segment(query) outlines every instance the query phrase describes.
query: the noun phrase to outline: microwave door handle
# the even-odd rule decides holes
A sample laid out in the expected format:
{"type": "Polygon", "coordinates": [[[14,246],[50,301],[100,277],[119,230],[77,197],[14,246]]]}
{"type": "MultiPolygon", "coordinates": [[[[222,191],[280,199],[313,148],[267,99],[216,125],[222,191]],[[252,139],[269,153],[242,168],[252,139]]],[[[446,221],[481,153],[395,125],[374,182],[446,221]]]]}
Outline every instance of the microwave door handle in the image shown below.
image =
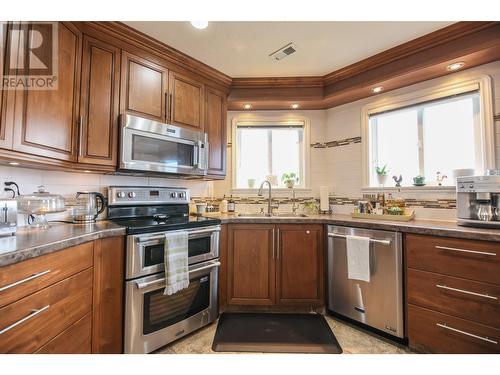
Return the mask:
{"type": "Polygon", "coordinates": [[[200,146],[200,142],[196,142],[194,143],[193,152],[193,167],[195,168],[199,168],[199,160],[200,146]]]}

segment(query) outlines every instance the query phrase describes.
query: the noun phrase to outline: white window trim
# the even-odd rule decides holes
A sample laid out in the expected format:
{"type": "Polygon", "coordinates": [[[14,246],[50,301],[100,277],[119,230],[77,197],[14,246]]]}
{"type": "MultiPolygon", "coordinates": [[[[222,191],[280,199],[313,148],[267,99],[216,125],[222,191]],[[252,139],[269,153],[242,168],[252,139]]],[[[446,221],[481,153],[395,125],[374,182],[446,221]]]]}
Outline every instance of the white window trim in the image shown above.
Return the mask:
{"type": "MultiPolygon", "coordinates": [[[[304,129],[303,137],[304,157],[303,167],[304,169],[304,185],[294,189],[300,192],[311,192],[310,183],[310,121],[307,117],[301,116],[271,116],[259,115],[250,117],[247,115],[233,117],[231,124],[231,141],[232,139],[231,162],[231,193],[252,194],[258,192],[258,186],[254,189],[246,188],[236,188],[236,163],[238,144],[236,133],[238,125],[261,126],[265,126],[269,125],[278,126],[303,125],[304,129]]],[[[273,192],[280,193],[290,192],[288,188],[273,188],[273,192]]],[[[259,186],[262,181],[256,181],[259,186]]]]}
{"type": "MultiPolygon", "coordinates": [[[[406,107],[424,102],[443,98],[476,90],[479,90],[480,110],[479,128],[480,137],[477,141],[481,143],[475,148],[483,151],[481,155],[477,155],[481,169],[495,168],[494,141],[493,101],[492,97],[491,82],[491,77],[487,75],[478,75],[474,77],[458,81],[450,81],[449,77],[438,80],[437,84],[429,88],[412,91],[411,93],[379,99],[364,106],[361,112],[362,150],[363,191],[378,191],[384,188],[370,186],[369,119],[370,115],[390,110],[406,107]]],[[[432,186],[432,190],[455,190],[455,186],[432,186]]],[[[401,190],[429,189],[431,186],[417,188],[413,187],[402,187],[401,190]]]]}

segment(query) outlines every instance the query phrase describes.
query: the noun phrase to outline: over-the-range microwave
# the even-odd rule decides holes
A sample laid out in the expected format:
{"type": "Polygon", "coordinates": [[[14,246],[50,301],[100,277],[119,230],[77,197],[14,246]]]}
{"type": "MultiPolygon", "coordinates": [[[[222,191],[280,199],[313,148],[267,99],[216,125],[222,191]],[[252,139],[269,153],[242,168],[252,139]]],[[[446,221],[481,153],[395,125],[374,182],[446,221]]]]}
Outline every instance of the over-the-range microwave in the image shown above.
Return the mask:
{"type": "Polygon", "coordinates": [[[131,115],[120,115],[121,141],[118,173],[143,174],[165,174],[196,177],[202,177],[207,174],[208,162],[208,137],[206,133],[199,131],[195,131],[131,115]]]}

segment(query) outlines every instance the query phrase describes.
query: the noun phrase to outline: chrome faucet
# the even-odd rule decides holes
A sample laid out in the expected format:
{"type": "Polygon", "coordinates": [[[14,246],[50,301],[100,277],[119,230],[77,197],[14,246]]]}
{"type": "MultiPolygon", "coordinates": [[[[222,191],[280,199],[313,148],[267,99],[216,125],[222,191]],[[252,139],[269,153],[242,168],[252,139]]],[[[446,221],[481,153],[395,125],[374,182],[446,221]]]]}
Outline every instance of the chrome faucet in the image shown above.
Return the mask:
{"type": "Polygon", "coordinates": [[[272,190],[271,183],[267,180],[266,180],[261,183],[261,184],[258,191],[258,196],[263,196],[263,187],[267,182],[268,188],[268,211],[266,215],[268,216],[272,216],[273,212],[273,208],[277,208],[277,207],[272,205],[272,190]]]}

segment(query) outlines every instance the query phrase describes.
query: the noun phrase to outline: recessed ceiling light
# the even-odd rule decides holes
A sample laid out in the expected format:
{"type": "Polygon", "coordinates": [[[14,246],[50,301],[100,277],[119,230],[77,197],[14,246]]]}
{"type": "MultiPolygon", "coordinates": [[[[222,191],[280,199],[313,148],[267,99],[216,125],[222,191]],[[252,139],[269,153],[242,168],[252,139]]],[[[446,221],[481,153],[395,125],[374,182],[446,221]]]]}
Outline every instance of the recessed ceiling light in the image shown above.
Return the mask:
{"type": "Polygon", "coordinates": [[[249,104],[245,104],[244,107],[244,109],[251,109],[251,105],[249,104]]]}
{"type": "Polygon", "coordinates": [[[458,70],[465,66],[465,63],[463,62],[457,62],[452,64],[451,64],[447,66],[447,70],[452,71],[458,70]]]}
{"type": "Polygon", "coordinates": [[[89,173],[92,171],[88,170],[84,170],[84,173],[89,173]]]}
{"type": "Polygon", "coordinates": [[[299,104],[295,103],[296,104],[292,104],[291,106],[294,110],[295,109],[299,108],[299,104]]]}
{"type": "Polygon", "coordinates": [[[372,93],[379,93],[383,91],[383,87],[382,86],[379,86],[375,87],[371,89],[372,93]]]}
{"type": "Polygon", "coordinates": [[[9,162],[9,165],[16,166],[20,164],[17,162],[9,162]]]}
{"type": "Polygon", "coordinates": [[[208,24],[208,21],[192,21],[190,22],[192,26],[198,29],[203,29],[207,28],[208,24]]]}

